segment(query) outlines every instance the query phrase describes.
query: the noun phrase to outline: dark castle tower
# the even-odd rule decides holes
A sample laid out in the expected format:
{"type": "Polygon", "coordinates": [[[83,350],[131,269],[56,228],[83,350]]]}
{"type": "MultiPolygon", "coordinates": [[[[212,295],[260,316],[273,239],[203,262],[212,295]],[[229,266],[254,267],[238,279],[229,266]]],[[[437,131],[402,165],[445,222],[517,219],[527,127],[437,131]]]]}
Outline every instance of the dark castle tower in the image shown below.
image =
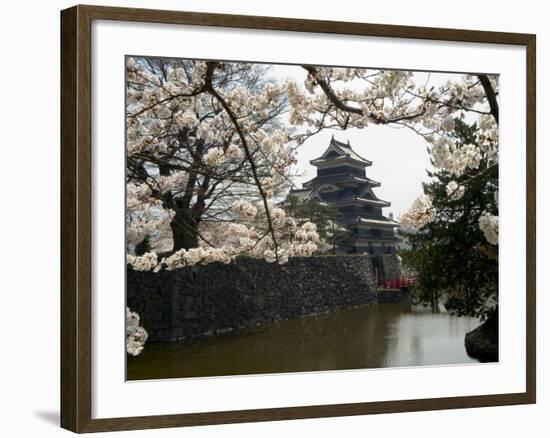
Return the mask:
{"type": "Polygon", "coordinates": [[[367,177],[366,168],[372,165],[372,162],[360,156],[351,148],[350,144],[337,141],[333,137],[327,149],[320,157],[309,162],[317,168],[317,177],[303,184],[303,189],[293,191],[291,195],[306,199],[316,199],[326,204],[338,208],[342,216],[341,222],[349,230],[349,239],[338,248],[339,252],[354,253],[387,254],[394,254],[400,240],[395,234],[395,228],[400,225],[390,218],[383,215],[382,208],[391,206],[390,202],[379,199],[375,194],[373,188],[380,187],[380,183],[367,177]]]}

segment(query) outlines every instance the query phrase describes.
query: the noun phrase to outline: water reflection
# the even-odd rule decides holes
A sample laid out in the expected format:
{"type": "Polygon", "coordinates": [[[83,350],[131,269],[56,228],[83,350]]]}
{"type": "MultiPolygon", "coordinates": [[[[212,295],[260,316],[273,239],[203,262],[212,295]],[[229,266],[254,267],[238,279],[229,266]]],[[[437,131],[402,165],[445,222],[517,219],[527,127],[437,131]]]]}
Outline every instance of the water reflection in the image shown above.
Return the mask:
{"type": "Polygon", "coordinates": [[[455,364],[478,362],[466,354],[464,346],[464,334],[480,324],[475,318],[452,316],[443,311],[434,312],[429,308],[400,304],[384,304],[369,306],[301,319],[280,322],[274,325],[170,344],[148,344],[140,357],[128,359],[128,380],[292,372],[404,366],[455,364]]]}

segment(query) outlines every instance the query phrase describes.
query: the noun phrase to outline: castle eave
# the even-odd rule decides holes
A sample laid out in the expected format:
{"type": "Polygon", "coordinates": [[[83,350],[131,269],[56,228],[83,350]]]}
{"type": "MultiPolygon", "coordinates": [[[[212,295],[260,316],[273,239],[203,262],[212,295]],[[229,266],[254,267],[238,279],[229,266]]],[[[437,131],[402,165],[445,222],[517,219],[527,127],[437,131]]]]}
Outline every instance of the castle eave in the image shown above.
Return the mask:
{"type": "Polygon", "coordinates": [[[379,227],[385,227],[394,228],[399,226],[399,223],[392,220],[383,220],[375,219],[363,218],[359,218],[357,224],[360,225],[379,227]]]}
{"type": "Polygon", "coordinates": [[[371,161],[346,155],[341,156],[332,158],[323,158],[321,157],[310,161],[311,165],[321,168],[326,168],[339,166],[345,163],[356,166],[362,168],[367,167],[372,165],[371,161]]]}
{"type": "Polygon", "coordinates": [[[366,183],[373,187],[380,187],[381,183],[377,181],[373,180],[369,178],[363,178],[354,176],[353,179],[361,183],[366,183]]]}
{"type": "Polygon", "coordinates": [[[320,177],[318,176],[301,184],[304,188],[308,188],[317,183],[330,183],[346,185],[351,185],[357,186],[365,184],[374,187],[380,187],[381,183],[377,181],[373,180],[369,178],[364,178],[348,174],[336,174],[332,175],[322,176],[320,177]]]}
{"type": "Polygon", "coordinates": [[[375,200],[357,197],[353,197],[355,198],[339,199],[341,200],[331,201],[334,205],[339,206],[349,206],[356,205],[363,206],[363,205],[379,207],[386,207],[391,205],[391,203],[386,201],[380,200],[375,200]]]}
{"type": "Polygon", "coordinates": [[[365,198],[358,197],[357,200],[358,201],[367,205],[382,206],[388,207],[391,206],[391,202],[379,199],[374,200],[365,198]]]}

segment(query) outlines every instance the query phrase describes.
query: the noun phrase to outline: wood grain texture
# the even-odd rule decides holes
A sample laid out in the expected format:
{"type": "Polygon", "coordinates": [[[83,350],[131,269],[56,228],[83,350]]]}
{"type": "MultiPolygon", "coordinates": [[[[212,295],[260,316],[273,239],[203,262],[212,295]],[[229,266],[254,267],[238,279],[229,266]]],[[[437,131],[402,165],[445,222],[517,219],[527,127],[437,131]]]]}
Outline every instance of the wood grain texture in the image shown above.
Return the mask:
{"type": "Polygon", "coordinates": [[[405,38],[450,41],[492,43],[499,44],[526,45],[529,41],[532,35],[528,34],[481,31],[471,30],[377,24],[371,24],[351,22],[340,22],[320,20],[309,20],[289,18],[190,12],[93,6],[80,6],[81,10],[95,19],[102,19],[126,21],[159,23],[254,29],[356,35],[385,37],[392,38],[405,38]]]}
{"type": "Polygon", "coordinates": [[[63,11],[61,18],[61,202],[61,425],[69,430],[80,431],[91,421],[91,410],[91,269],[91,192],[92,188],[91,173],[91,43],[90,35],[91,23],[82,13],[80,6],[63,11]]]}
{"type": "Polygon", "coordinates": [[[526,202],[527,206],[526,215],[526,279],[526,312],[527,316],[526,323],[526,357],[527,367],[526,371],[527,377],[526,387],[531,403],[536,403],[536,35],[531,35],[526,45],[526,76],[527,80],[526,101],[526,166],[527,183],[526,202]]]}
{"type": "Polygon", "coordinates": [[[76,28],[76,7],[64,12],[61,18],[61,97],[60,105],[61,109],[61,173],[60,177],[61,185],[61,249],[61,342],[60,347],[61,377],[61,426],[73,430],[77,429],[76,416],[77,396],[78,392],[76,364],[77,338],[76,289],[76,266],[73,259],[77,253],[76,246],[76,195],[77,191],[76,182],[76,134],[77,130],[76,115],[76,45],[77,41],[76,28]]]}
{"type": "Polygon", "coordinates": [[[283,18],[88,6],[76,6],[61,12],[61,426],[75,432],[88,432],[295,419],[387,413],[534,403],[536,399],[536,266],[536,169],[536,80],[535,76],[536,40],[534,35],[466,30],[293,19],[283,18]],[[481,43],[523,45],[527,53],[527,139],[527,245],[527,314],[526,389],[525,393],[329,405],[123,418],[92,419],[92,363],[91,359],[92,333],[92,218],[91,75],[91,22],[99,19],[110,20],[320,33],[481,43]]]}

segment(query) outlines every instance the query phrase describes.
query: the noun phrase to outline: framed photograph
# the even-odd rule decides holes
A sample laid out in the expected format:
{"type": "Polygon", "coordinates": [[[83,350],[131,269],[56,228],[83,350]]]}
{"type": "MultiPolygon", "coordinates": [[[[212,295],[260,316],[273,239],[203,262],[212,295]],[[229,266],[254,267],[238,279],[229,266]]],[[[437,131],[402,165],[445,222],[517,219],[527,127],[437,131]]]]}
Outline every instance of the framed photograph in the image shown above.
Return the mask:
{"type": "Polygon", "coordinates": [[[87,6],[76,6],[61,12],[61,307],[61,424],[75,433],[536,403],[535,335],[535,35],[464,30],[87,6]]]}

